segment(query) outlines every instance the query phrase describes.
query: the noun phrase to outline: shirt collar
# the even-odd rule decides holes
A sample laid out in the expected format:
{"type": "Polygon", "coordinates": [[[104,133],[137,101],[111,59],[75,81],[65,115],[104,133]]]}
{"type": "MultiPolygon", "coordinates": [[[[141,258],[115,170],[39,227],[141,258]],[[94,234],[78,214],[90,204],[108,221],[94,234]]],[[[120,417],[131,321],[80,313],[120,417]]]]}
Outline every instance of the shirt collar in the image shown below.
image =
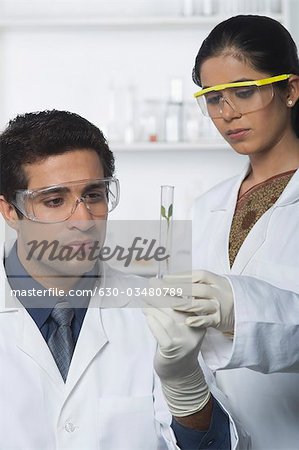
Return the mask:
{"type": "MultiPolygon", "coordinates": [[[[32,295],[32,296],[27,295],[18,297],[19,300],[28,311],[39,327],[43,325],[50,315],[53,308],[57,303],[67,300],[76,307],[74,308],[75,316],[78,320],[83,318],[90,299],[91,295],[84,296],[70,297],[67,295],[62,297],[48,294],[41,297],[32,295]],[[41,305],[41,298],[46,306],[41,305]]],[[[20,261],[17,252],[17,244],[15,242],[9,254],[4,260],[5,270],[12,290],[33,291],[32,289],[45,291],[46,288],[30,276],[20,261]]],[[[81,291],[86,290],[92,290],[96,280],[99,276],[97,263],[90,271],[84,274],[81,277],[72,289],[81,291]]]]}

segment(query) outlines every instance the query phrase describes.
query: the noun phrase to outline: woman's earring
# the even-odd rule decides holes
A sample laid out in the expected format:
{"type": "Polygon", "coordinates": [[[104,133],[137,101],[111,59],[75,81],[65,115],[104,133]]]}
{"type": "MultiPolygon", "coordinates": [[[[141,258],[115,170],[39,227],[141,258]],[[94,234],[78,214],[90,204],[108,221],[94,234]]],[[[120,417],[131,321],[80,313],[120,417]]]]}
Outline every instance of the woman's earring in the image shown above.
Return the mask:
{"type": "Polygon", "coordinates": [[[287,102],[288,107],[289,106],[292,106],[293,104],[293,102],[290,98],[287,102]]]}

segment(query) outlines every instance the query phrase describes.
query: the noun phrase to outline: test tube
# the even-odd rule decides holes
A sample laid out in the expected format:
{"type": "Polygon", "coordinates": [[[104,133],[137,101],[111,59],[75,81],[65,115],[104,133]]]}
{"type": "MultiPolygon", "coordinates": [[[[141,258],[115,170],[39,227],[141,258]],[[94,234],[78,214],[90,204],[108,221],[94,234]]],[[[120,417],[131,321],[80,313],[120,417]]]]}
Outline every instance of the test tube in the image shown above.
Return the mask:
{"type": "Polygon", "coordinates": [[[159,246],[165,248],[165,255],[170,255],[162,261],[159,261],[158,270],[158,278],[161,279],[165,275],[169,273],[171,264],[172,241],[173,223],[173,214],[174,192],[174,186],[166,185],[162,185],[161,188],[160,218],[159,246]]]}

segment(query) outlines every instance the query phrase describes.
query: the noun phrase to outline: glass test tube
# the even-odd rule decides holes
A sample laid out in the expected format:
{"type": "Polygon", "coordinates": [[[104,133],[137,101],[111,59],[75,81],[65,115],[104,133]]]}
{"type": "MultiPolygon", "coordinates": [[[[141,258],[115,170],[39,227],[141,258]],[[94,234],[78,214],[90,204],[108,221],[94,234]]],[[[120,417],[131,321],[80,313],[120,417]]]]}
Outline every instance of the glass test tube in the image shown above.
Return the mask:
{"type": "Polygon", "coordinates": [[[158,272],[158,278],[163,278],[163,276],[169,273],[171,265],[172,240],[173,224],[173,213],[174,191],[174,186],[164,185],[161,188],[160,220],[159,246],[165,248],[165,255],[170,255],[162,261],[159,261],[158,272]]]}

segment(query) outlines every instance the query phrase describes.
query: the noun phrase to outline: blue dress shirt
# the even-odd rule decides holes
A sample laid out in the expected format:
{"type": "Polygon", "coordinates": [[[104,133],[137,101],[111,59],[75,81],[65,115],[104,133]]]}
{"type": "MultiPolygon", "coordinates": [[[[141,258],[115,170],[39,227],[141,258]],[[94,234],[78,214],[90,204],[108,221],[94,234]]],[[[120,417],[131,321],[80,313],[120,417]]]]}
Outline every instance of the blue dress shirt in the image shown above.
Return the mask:
{"type": "Polygon", "coordinates": [[[215,398],[212,397],[213,405],[212,416],[210,426],[207,431],[200,431],[188,428],[177,422],[174,418],[171,425],[177,439],[178,446],[183,450],[228,450],[231,448],[230,431],[229,419],[227,415],[221,407],[215,398]]]}

